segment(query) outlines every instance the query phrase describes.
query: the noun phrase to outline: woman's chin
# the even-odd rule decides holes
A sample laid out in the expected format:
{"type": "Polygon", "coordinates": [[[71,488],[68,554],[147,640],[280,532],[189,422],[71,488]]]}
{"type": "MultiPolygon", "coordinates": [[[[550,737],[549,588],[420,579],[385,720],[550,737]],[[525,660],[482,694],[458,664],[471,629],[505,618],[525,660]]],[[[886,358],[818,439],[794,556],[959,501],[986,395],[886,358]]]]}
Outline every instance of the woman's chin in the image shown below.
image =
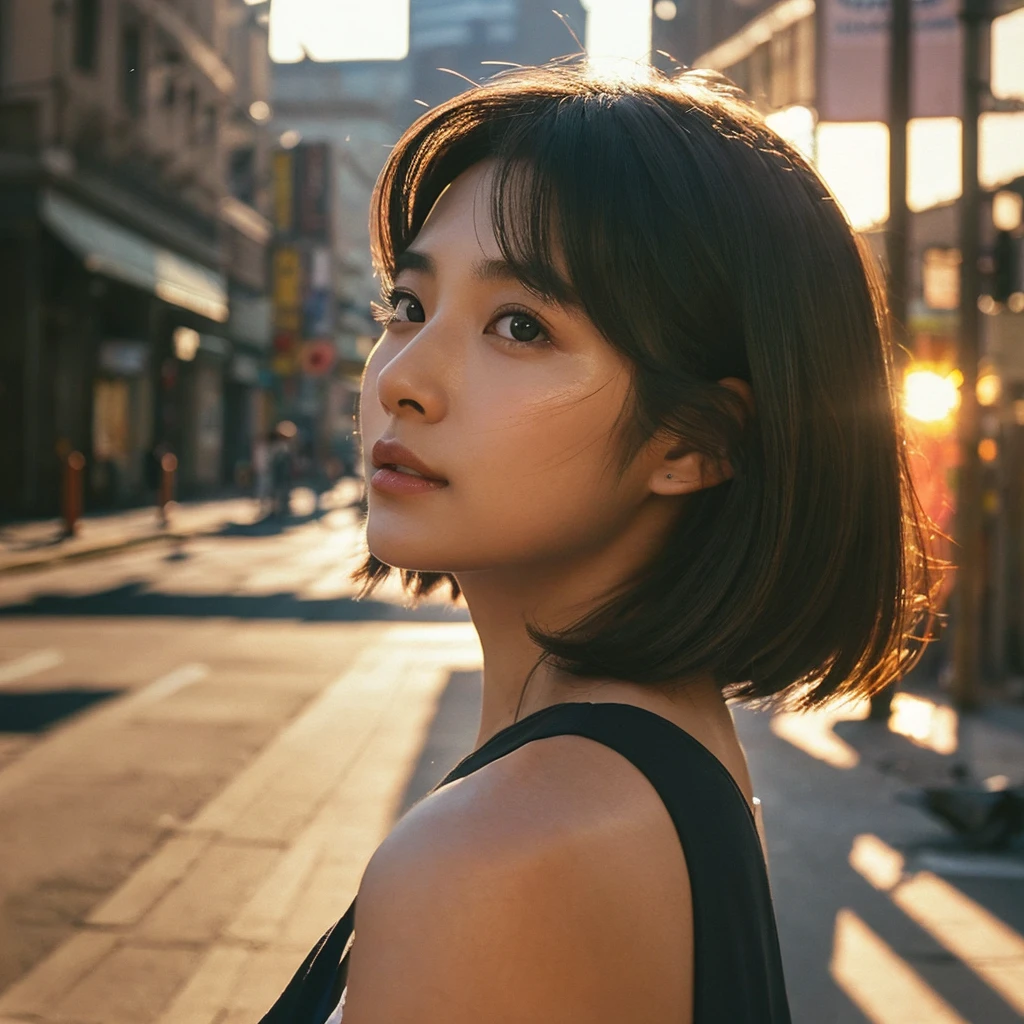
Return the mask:
{"type": "Polygon", "coordinates": [[[411,551],[407,545],[370,542],[368,546],[369,551],[375,558],[397,570],[425,572],[447,572],[452,570],[440,564],[436,558],[427,557],[421,552],[411,551]]]}

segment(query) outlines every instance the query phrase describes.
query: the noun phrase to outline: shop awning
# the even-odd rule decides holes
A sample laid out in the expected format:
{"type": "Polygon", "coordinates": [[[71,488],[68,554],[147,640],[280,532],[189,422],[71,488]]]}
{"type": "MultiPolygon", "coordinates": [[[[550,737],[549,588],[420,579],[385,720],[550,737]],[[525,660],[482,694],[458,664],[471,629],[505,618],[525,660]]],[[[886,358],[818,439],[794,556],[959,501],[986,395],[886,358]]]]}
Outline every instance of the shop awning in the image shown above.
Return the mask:
{"type": "Polygon", "coordinates": [[[53,191],[44,193],[41,212],[44,221],[61,240],[80,256],[88,269],[149,291],[169,303],[188,309],[217,322],[228,320],[228,296],[225,281],[222,275],[160,246],[53,191]]]}

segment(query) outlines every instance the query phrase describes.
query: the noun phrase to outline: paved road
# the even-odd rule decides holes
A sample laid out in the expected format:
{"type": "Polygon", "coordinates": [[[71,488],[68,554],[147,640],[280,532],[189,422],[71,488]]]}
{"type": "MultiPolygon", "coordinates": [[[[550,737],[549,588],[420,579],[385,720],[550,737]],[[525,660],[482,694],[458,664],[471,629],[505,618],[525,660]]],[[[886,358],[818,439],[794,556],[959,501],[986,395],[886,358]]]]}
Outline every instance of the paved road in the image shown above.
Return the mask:
{"type": "MultiPolygon", "coordinates": [[[[355,511],[341,509],[272,530],[239,520],[175,550],[156,547],[0,580],[0,1023],[254,1024],[310,944],[347,904],[371,852],[399,815],[471,747],[478,723],[480,651],[466,614],[434,599],[415,612],[402,607],[396,589],[359,604],[347,578],[361,551],[355,511]]],[[[1024,861],[1013,855],[984,859],[955,851],[935,825],[894,799],[901,789],[947,771],[957,723],[934,700],[906,697],[893,732],[863,722],[737,713],[766,813],[775,894],[796,1024],[1004,1024],[1024,1013],[1024,861]]],[[[1018,763],[1024,746],[1015,731],[984,721],[974,729],[980,771],[1018,763]]]]}

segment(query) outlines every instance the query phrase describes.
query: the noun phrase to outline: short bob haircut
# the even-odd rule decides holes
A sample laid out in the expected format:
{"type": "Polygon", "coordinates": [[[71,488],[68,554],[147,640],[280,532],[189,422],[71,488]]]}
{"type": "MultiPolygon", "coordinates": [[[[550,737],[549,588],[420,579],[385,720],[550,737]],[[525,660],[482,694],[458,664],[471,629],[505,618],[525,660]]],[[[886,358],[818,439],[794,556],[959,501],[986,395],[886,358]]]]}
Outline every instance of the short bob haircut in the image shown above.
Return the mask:
{"type": "MultiPolygon", "coordinates": [[[[394,282],[396,257],[410,246],[440,194],[457,176],[484,159],[496,160],[493,211],[499,248],[525,286],[548,299],[577,302],[604,337],[632,363],[631,396],[619,421],[621,468],[658,432],[732,464],[733,479],[690,496],[657,559],[584,618],[555,633],[527,626],[542,657],[570,676],[662,684],[710,673],[728,695],[810,707],[834,696],[873,694],[911,667],[919,654],[918,628],[933,606],[925,539],[926,520],[913,493],[897,402],[887,309],[874,263],[825,185],[801,154],[772,130],[738,88],[715,72],[688,70],[670,79],[654,70],[636,79],[603,79],[582,62],[560,62],[501,74],[425,113],[400,137],[377,181],[370,213],[373,260],[386,293],[394,282]],[[745,418],[736,394],[715,382],[731,375],[751,384],[756,414],[745,418]]],[[[418,600],[447,580],[456,600],[460,589],[452,573],[401,570],[404,590],[418,600]]],[[[365,596],[389,576],[392,568],[371,554],[353,576],[365,596]]]]}

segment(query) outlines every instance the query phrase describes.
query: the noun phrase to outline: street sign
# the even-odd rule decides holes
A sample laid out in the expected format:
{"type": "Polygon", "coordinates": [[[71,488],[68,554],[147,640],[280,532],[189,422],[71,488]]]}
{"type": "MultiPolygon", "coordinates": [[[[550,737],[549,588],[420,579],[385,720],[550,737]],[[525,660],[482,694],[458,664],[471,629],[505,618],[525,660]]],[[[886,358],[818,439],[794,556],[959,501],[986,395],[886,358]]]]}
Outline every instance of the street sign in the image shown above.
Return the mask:
{"type": "Polygon", "coordinates": [[[331,341],[321,339],[308,342],[303,345],[301,352],[301,367],[304,373],[310,376],[323,376],[333,367],[336,357],[335,347],[331,341]]]}

